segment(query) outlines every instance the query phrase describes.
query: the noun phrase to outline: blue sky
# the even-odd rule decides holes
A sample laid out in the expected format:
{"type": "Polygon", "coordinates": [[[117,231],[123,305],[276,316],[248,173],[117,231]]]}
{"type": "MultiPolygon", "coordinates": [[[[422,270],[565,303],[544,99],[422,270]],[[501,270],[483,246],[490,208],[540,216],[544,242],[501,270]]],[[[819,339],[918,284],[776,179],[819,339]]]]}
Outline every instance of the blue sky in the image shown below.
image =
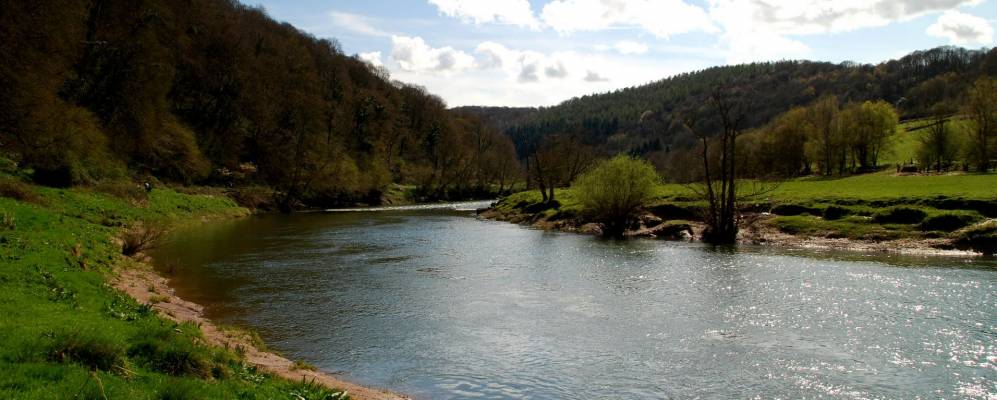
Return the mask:
{"type": "Polygon", "coordinates": [[[756,61],[796,59],[874,63],[944,44],[975,48],[994,46],[997,17],[996,0],[296,0],[242,0],[246,4],[263,6],[271,16],[316,36],[338,38],[344,50],[388,70],[393,79],[424,86],[452,106],[471,105],[536,106],[554,105],[575,96],[616,90],[711,66],[756,61]]]}

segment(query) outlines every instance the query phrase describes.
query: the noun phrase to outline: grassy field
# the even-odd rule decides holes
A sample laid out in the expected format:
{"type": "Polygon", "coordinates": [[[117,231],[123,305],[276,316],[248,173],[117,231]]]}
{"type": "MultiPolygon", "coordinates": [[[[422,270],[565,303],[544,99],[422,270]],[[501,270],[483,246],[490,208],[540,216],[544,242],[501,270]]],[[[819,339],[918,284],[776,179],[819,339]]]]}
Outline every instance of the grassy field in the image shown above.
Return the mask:
{"type": "MultiPolygon", "coordinates": [[[[917,160],[917,152],[920,145],[920,138],[926,134],[931,121],[925,120],[918,120],[902,123],[895,134],[888,139],[886,149],[881,156],[879,162],[880,165],[894,166],[898,164],[910,163],[910,160],[917,160]]],[[[969,141],[968,135],[969,129],[968,121],[964,120],[957,120],[951,122],[949,126],[956,142],[962,146],[969,141]]]]}
{"type": "Polygon", "coordinates": [[[158,317],[148,307],[122,295],[106,283],[110,273],[134,261],[122,256],[122,248],[111,239],[138,223],[157,227],[243,214],[247,211],[221,196],[187,195],[160,188],[147,195],[143,191],[121,186],[94,190],[37,188],[0,176],[0,372],[0,399],[328,399],[332,392],[312,385],[274,378],[245,364],[238,352],[205,346],[198,326],[176,324],[158,317]]]}
{"type": "MultiPolygon", "coordinates": [[[[997,174],[898,175],[888,172],[839,178],[808,177],[781,182],[771,191],[751,199],[744,204],[749,210],[773,214],[763,221],[785,233],[803,236],[815,236],[879,241],[899,239],[947,239],[952,246],[990,252],[997,246],[997,223],[986,221],[997,217],[997,174]]],[[[559,204],[552,206],[541,204],[541,197],[536,190],[518,193],[508,197],[495,207],[498,212],[519,221],[559,221],[577,219],[584,223],[584,212],[571,189],[561,189],[555,194],[559,204]]],[[[655,199],[647,205],[648,211],[665,220],[696,219],[703,204],[689,187],[675,184],[666,184],[657,187],[655,199]]]]}

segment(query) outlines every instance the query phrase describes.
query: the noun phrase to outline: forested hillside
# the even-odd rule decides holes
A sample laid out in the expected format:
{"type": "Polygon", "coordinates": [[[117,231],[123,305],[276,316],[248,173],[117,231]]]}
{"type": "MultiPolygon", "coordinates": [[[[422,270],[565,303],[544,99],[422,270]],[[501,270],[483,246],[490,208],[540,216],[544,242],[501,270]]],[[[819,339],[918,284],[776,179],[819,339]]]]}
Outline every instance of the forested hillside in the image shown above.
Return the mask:
{"type": "Polygon", "coordinates": [[[376,199],[390,183],[416,184],[427,198],[478,190],[511,177],[517,167],[511,142],[471,116],[448,111],[443,101],[421,88],[391,81],[386,72],[344,54],[335,40],[321,40],[269,18],[263,10],[242,5],[234,0],[42,0],[9,2],[0,9],[0,137],[0,162],[5,172],[19,174],[45,185],[62,186],[128,178],[229,186],[262,185],[273,189],[285,207],[303,201],[315,205],[376,199]]]}
{"type": "Polygon", "coordinates": [[[716,87],[735,88],[751,106],[745,128],[760,127],[795,106],[804,106],[826,96],[835,96],[840,103],[882,100],[895,106],[902,119],[929,116],[936,104],[958,105],[967,89],[980,75],[997,76],[997,50],[973,50],[951,47],[943,47],[913,53],[902,58],[872,65],[802,61],[788,61],[715,67],[674,76],[647,85],[570,99],[554,107],[513,109],[507,108],[465,107],[461,110],[479,115],[513,138],[521,157],[534,150],[545,137],[552,135],[575,135],[608,154],[624,152],[645,155],[677,148],[682,149],[695,145],[697,137],[683,126],[680,116],[694,111],[706,103],[716,87]]]}

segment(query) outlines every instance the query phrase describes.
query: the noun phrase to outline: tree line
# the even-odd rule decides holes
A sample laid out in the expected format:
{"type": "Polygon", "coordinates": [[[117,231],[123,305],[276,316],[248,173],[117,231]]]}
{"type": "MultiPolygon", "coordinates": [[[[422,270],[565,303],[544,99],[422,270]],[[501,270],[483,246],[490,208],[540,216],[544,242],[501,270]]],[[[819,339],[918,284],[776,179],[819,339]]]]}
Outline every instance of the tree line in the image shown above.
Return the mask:
{"type": "Polygon", "coordinates": [[[425,198],[443,198],[508,186],[519,170],[512,141],[471,114],[449,111],[443,101],[420,87],[391,80],[386,71],[345,54],[336,40],[319,39],[270,18],[261,8],[245,6],[234,0],[41,0],[7,4],[0,13],[0,121],[0,156],[14,161],[37,182],[54,185],[85,184],[126,177],[151,176],[174,182],[219,185],[266,185],[275,189],[283,205],[305,202],[312,205],[375,200],[389,183],[414,184],[425,198]]]}

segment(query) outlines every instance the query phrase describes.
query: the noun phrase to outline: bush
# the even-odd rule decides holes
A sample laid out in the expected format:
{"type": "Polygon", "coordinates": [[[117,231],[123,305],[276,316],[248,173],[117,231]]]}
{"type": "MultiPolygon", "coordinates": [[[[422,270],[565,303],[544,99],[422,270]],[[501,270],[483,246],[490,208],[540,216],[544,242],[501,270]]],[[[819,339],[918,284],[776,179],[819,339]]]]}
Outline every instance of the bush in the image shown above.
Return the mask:
{"type": "Polygon", "coordinates": [[[165,230],[159,227],[146,223],[137,223],[123,231],[120,237],[122,244],[122,254],[126,256],[132,256],[153,248],[164,234],[165,230]]]}
{"type": "Polygon", "coordinates": [[[58,333],[51,335],[51,341],[46,349],[47,357],[50,361],[61,362],[74,362],[85,366],[93,370],[121,372],[125,370],[126,362],[124,349],[122,345],[107,337],[94,332],[83,332],[76,331],[58,333]]]}
{"type": "Polygon", "coordinates": [[[93,189],[98,192],[108,194],[112,196],[129,202],[134,205],[144,204],[148,199],[148,192],[142,187],[135,183],[127,181],[109,181],[98,184],[93,189]]]}
{"type": "Polygon", "coordinates": [[[927,213],[923,210],[917,208],[902,206],[897,206],[876,212],[873,216],[873,221],[882,224],[888,223],[899,224],[916,224],[921,222],[927,217],[927,213]]]}
{"type": "Polygon", "coordinates": [[[275,192],[270,188],[259,186],[248,186],[233,191],[230,196],[238,205],[253,210],[272,210],[276,209],[274,202],[275,196],[275,192]]]}
{"type": "Polygon", "coordinates": [[[626,156],[618,156],[607,161],[603,161],[577,179],[572,185],[585,213],[589,215],[594,221],[603,223],[603,235],[620,236],[631,221],[635,212],[652,197],[655,186],[660,180],[653,167],[646,161],[626,156]]]}
{"type": "Polygon", "coordinates": [[[210,351],[202,346],[196,345],[190,340],[167,328],[153,330],[147,329],[138,336],[136,341],[127,352],[129,356],[141,361],[150,369],[175,376],[184,376],[188,375],[203,378],[212,377],[214,367],[210,351]]]}
{"type": "Polygon", "coordinates": [[[17,179],[10,177],[0,176],[0,197],[5,197],[24,202],[40,204],[44,202],[31,186],[17,179]]]}
{"type": "Polygon", "coordinates": [[[965,229],[959,232],[956,237],[955,244],[958,248],[978,251],[984,254],[991,255],[997,254],[997,220],[993,220],[965,229]]]}
{"type": "Polygon", "coordinates": [[[921,231],[954,231],[972,224],[982,219],[977,215],[966,213],[956,213],[948,212],[937,215],[930,216],[923,221],[918,227],[921,231]]]}
{"type": "Polygon", "coordinates": [[[824,210],[823,215],[824,219],[829,220],[838,220],[845,217],[850,215],[852,213],[849,209],[839,206],[831,205],[824,210]]]}
{"type": "Polygon", "coordinates": [[[794,216],[806,214],[815,215],[821,215],[821,209],[804,205],[796,204],[781,204],[774,206],[771,210],[772,214],[783,216],[794,216]]]}
{"type": "Polygon", "coordinates": [[[205,398],[198,394],[192,384],[186,381],[177,379],[170,381],[160,390],[156,396],[156,400],[195,400],[205,398]]]}

